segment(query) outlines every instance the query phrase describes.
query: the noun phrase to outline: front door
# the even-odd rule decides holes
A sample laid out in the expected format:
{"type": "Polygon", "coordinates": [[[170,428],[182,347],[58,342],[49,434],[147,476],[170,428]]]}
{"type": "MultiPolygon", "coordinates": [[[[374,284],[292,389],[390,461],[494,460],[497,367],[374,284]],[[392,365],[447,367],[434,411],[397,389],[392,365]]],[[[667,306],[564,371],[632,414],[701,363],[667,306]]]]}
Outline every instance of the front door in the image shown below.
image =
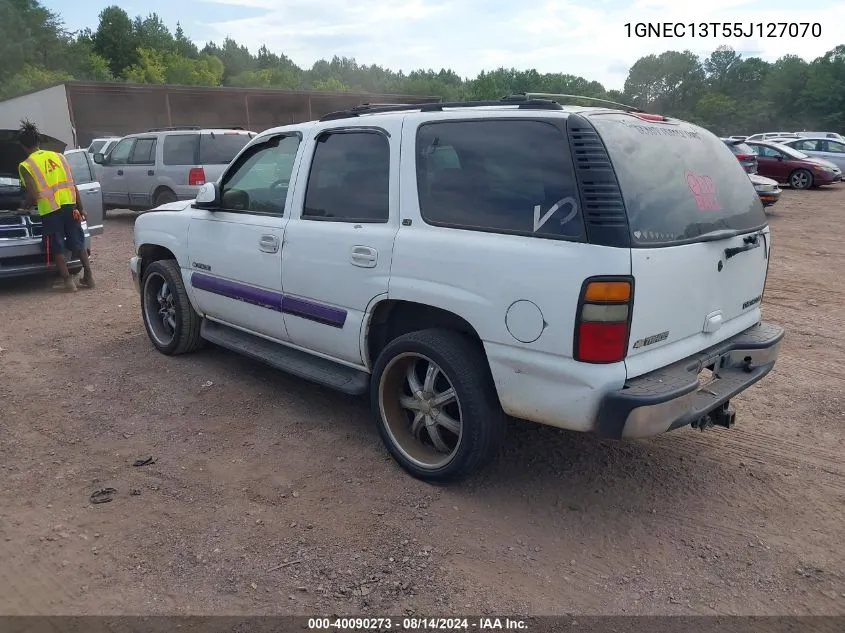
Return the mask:
{"type": "Polygon", "coordinates": [[[297,180],[283,254],[284,312],[288,332],[293,344],[357,365],[363,364],[361,341],[362,323],[368,307],[379,296],[387,293],[394,240],[399,226],[399,150],[402,122],[395,119],[376,129],[364,121],[321,125],[307,140],[297,180]]]}
{"type": "Polygon", "coordinates": [[[127,164],[124,168],[124,175],[127,191],[128,203],[131,208],[139,208],[144,209],[152,207],[152,195],[155,183],[156,136],[137,138],[127,164]]]}
{"type": "Polygon", "coordinates": [[[278,135],[246,150],[221,178],[219,207],[213,210],[192,208],[188,236],[190,270],[183,270],[186,286],[190,287],[197,306],[206,316],[254,333],[282,341],[288,340],[282,313],[282,246],[285,239],[285,209],[288,197],[288,186],[300,143],[299,135],[278,135]]]}
{"type": "Polygon", "coordinates": [[[89,153],[85,150],[76,150],[65,154],[66,159],[70,167],[73,179],[82,199],[82,206],[87,218],[86,222],[90,235],[95,236],[103,233],[103,204],[101,186],[94,176],[94,163],[89,153]]]}
{"type": "Polygon", "coordinates": [[[129,206],[129,202],[125,170],[135,142],[135,138],[127,138],[121,140],[108,155],[100,171],[100,180],[102,187],[104,205],[108,208],[125,208],[129,206]]]}

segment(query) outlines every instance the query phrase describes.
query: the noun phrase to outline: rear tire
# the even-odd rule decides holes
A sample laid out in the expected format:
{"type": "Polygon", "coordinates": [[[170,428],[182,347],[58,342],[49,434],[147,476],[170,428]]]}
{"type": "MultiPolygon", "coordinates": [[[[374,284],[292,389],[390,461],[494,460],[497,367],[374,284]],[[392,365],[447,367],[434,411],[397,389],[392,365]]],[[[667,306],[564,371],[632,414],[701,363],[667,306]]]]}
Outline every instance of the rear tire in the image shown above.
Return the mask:
{"type": "Polygon", "coordinates": [[[802,190],[808,189],[813,186],[813,175],[809,170],[803,169],[797,169],[790,174],[789,179],[789,184],[793,189],[802,190]]]}
{"type": "Polygon", "coordinates": [[[177,201],[177,197],[175,193],[171,190],[167,188],[163,188],[156,192],[153,199],[153,206],[156,207],[169,203],[177,201]]]}
{"type": "Polygon", "coordinates": [[[177,355],[191,352],[203,346],[203,340],[200,336],[201,318],[192,307],[185,288],[178,263],[174,260],[161,260],[150,263],[144,270],[141,287],[141,304],[142,318],[149,338],[158,351],[167,355],[177,355]]]}
{"type": "Polygon", "coordinates": [[[443,483],[461,480],[478,469],[498,452],[504,435],[506,419],[499,402],[487,361],[480,344],[455,331],[430,329],[402,335],[390,342],[377,358],[371,380],[371,403],[381,437],[391,455],[411,476],[433,483],[443,483]]]}

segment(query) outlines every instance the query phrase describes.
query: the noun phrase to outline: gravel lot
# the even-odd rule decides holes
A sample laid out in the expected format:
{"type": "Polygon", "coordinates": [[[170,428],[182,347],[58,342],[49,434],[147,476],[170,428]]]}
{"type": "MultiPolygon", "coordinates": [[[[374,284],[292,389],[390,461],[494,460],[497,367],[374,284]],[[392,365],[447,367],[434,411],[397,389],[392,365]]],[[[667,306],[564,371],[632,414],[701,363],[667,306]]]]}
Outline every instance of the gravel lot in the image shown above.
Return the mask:
{"type": "Polygon", "coordinates": [[[400,614],[451,615],[456,613],[613,614],[845,614],[845,327],[845,184],[816,191],[786,191],[771,218],[774,246],[763,316],[788,328],[781,359],[771,375],[737,400],[738,422],[734,429],[682,430],[648,441],[611,442],[526,424],[514,425],[499,464],[458,488],[434,488],[405,476],[383,450],[364,400],[350,399],[215,348],[175,359],[156,354],[145,335],[128,270],[133,214],[114,213],[93,245],[98,288],[68,296],[51,291],[51,280],[4,282],[0,291],[0,614],[400,614]],[[107,485],[118,490],[112,503],[90,504],[89,494],[107,485]],[[155,462],[138,468],[132,463],[149,455],[155,462]]]}

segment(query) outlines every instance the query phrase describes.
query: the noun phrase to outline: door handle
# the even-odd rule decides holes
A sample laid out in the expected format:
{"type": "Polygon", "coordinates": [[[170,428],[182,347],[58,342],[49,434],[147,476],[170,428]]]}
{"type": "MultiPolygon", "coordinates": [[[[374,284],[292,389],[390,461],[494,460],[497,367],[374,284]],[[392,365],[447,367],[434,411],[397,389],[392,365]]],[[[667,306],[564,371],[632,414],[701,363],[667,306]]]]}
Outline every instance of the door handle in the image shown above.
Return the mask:
{"type": "Polygon", "coordinates": [[[122,176],[124,173],[122,169],[120,169],[117,171],[117,175],[122,176]]]}
{"type": "Polygon", "coordinates": [[[265,234],[267,235],[262,235],[259,241],[259,248],[264,252],[272,253],[276,253],[279,249],[280,244],[280,240],[277,236],[273,235],[265,234]]]}
{"type": "Polygon", "coordinates": [[[153,176],[154,174],[154,170],[148,170],[147,173],[148,176],[153,176]]]}
{"type": "Polygon", "coordinates": [[[351,263],[357,266],[371,268],[377,266],[378,254],[377,250],[371,247],[363,246],[353,246],[351,254],[351,263]]]}

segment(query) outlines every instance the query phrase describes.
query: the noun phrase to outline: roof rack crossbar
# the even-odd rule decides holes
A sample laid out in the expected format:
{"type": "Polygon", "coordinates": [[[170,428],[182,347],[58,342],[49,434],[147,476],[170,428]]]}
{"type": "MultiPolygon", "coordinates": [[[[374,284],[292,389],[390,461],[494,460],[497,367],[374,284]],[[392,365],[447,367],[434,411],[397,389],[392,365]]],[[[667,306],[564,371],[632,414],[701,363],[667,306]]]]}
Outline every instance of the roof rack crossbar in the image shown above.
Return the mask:
{"type": "Polygon", "coordinates": [[[628,112],[634,112],[643,113],[643,110],[634,106],[605,99],[581,95],[526,92],[528,93],[519,93],[506,97],[516,100],[520,98],[531,99],[548,99],[556,101],[560,103],[559,99],[574,100],[582,100],[608,104],[621,108],[628,112]]]}
{"type": "Polygon", "coordinates": [[[199,130],[203,129],[199,126],[193,125],[189,125],[187,126],[173,126],[150,128],[148,132],[174,131],[187,130],[199,130]]]}
{"type": "Polygon", "coordinates": [[[507,97],[497,100],[457,101],[453,102],[431,102],[412,104],[362,104],[346,110],[329,113],[321,117],[319,121],[328,121],[356,117],[362,114],[373,114],[394,112],[413,111],[417,110],[425,112],[441,111],[446,108],[465,108],[497,106],[508,106],[515,105],[521,109],[554,110],[561,110],[562,106],[554,101],[546,99],[514,99],[507,97]]]}

